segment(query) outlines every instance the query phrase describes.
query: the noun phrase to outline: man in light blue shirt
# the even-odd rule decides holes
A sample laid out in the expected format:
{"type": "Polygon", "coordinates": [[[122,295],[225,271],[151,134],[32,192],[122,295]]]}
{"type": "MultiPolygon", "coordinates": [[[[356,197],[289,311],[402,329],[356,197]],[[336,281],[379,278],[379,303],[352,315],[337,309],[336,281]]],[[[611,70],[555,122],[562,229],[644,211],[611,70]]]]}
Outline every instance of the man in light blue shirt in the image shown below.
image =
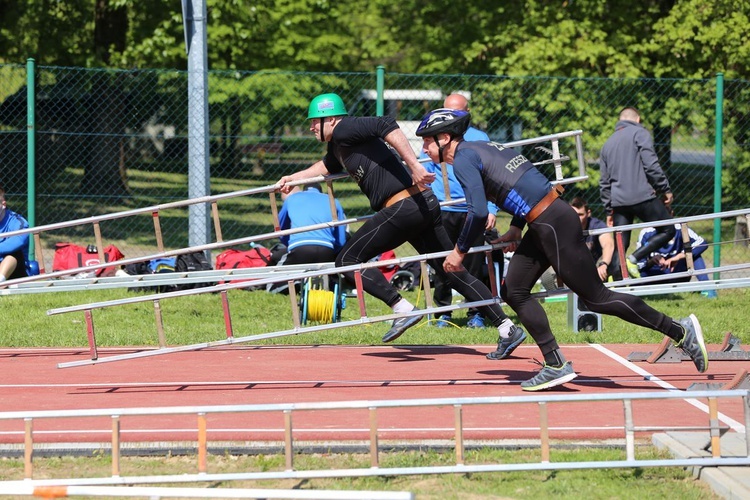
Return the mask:
{"type": "MultiPolygon", "coordinates": [[[[468,208],[465,202],[441,207],[441,214],[442,222],[451,240],[455,244],[463,226],[468,208]]],[[[463,263],[467,270],[474,276],[488,284],[485,258],[484,254],[475,253],[466,255],[463,263]]],[[[436,173],[436,179],[430,186],[438,200],[442,202],[447,201],[445,180],[440,165],[431,161],[423,164],[429,173],[436,173]]],[[[433,297],[436,306],[447,306],[452,304],[452,290],[449,282],[436,276],[433,297]]],[[[450,200],[462,199],[465,197],[463,189],[456,177],[452,165],[446,164],[447,181],[450,200]]],[[[444,108],[468,111],[468,100],[462,94],[450,94],[444,101],[444,108]]],[[[468,320],[466,325],[471,328],[484,328],[484,319],[477,309],[473,308],[467,311],[468,320]]],[[[487,134],[475,128],[470,126],[464,135],[464,141],[490,141],[487,134]]],[[[494,228],[498,208],[494,203],[488,202],[489,214],[485,230],[490,230],[494,228]]],[[[451,313],[444,313],[438,319],[436,325],[440,328],[448,326],[451,320],[451,313]]],[[[472,246],[478,246],[485,245],[484,237],[480,234],[472,246]]]]}

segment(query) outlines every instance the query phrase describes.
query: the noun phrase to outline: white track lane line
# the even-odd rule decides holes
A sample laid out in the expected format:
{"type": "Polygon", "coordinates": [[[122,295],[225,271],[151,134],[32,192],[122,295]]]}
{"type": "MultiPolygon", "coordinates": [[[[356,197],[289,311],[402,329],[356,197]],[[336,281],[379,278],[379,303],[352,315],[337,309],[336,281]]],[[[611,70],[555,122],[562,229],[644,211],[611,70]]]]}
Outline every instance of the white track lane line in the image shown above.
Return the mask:
{"type": "MultiPolygon", "coordinates": [[[[589,344],[590,346],[614,360],[630,370],[644,377],[645,380],[652,382],[661,387],[666,389],[684,392],[659,378],[603,346],[599,344],[589,344]]],[[[745,426],[720,412],[718,414],[719,420],[732,428],[736,432],[741,433],[745,433],[745,426]]],[[[709,409],[707,405],[695,399],[687,398],[685,401],[707,414],[709,413],[709,409]]]]}
{"type": "Polygon", "coordinates": [[[516,384],[520,381],[491,378],[477,378],[464,380],[448,379],[373,380],[263,380],[199,381],[174,381],[152,382],[138,382],[76,383],[0,384],[0,389],[14,389],[79,388],[80,390],[104,388],[109,389],[156,388],[177,388],[193,386],[197,387],[230,386],[261,386],[265,385],[300,386],[333,386],[342,385],[356,387],[394,387],[418,385],[432,386],[485,385],[490,386],[516,384]]]}

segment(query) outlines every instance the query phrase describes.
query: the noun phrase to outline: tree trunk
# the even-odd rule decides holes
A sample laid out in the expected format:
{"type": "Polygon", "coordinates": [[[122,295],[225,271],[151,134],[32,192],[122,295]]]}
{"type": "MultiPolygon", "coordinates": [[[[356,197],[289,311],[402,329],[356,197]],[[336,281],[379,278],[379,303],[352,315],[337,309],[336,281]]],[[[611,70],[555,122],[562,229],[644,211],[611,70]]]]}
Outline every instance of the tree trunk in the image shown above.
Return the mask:
{"type": "MultiPolygon", "coordinates": [[[[103,195],[119,199],[128,194],[127,175],[121,153],[121,138],[124,128],[124,96],[117,85],[107,76],[100,76],[93,84],[87,108],[90,112],[88,116],[88,127],[91,132],[87,141],[89,148],[81,189],[82,194],[103,195]]],[[[123,51],[125,47],[128,25],[127,11],[125,7],[111,8],[108,0],[96,0],[94,39],[96,56],[102,62],[109,64],[111,50],[123,51]]]]}
{"type": "Polygon", "coordinates": [[[123,101],[124,97],[122,93],[102,77],[93,86],[89,102],[88,126],[91,132],[87,141],[90,149],[88,154],[81,186],[81,193],[91,195],[103,195],[119,199],[128,194],[128,189],[124,180],[124,168],[120,164],[120,141],[123,127],[121,122],[124,111],[123,101]]]}
{"type": "Polygon", "coordinates": [[[125,7],[111,8],[109,4],[109,0],[96,0],[95,9],[94,46],[94,51],[97,59],[109,66],[111,55],[111,49],[122,53],[126,47],[128,24],[127,10],[125,7]]]}
{"type": "Polygon", "coordinates": [[[241,172],[243,167],[242,161],[242,157],[240,149],[239,138],[242,133],[242,121],[240,113],[241,105],[238,98],[233,99],[232,112],[230,116],[231,157],[230,160],[233,171],[241,172]]]}

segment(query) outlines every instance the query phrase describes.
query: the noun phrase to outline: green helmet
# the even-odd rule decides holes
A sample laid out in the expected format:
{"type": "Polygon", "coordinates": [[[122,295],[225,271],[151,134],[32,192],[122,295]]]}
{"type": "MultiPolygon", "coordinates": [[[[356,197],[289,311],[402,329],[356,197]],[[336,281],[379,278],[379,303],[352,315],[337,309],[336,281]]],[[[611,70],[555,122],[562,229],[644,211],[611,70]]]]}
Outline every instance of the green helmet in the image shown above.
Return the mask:
{"type": "Polygon", "coordinates": [[[313,98],[309,106],[308,115],[307,119],[322,118],[333,116],[339,116],[348,115],[345,105],[341,97],[334,93],[328,93],[319,95],[313,98]]]}

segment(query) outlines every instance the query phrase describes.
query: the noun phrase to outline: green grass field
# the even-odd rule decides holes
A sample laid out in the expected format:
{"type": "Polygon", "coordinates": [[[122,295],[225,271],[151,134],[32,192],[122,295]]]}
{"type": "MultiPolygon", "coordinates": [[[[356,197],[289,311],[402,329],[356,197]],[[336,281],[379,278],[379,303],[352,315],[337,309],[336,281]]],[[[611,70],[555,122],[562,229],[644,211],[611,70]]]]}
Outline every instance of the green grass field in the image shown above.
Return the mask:
{"type": "MultiPolygon", "coordinates": [[[[3,326],[0,344],[5,347],[83,347],[87,345],[84,314],[78,312],[49,316],[45,312],[50,309],[136,296],[134,292],[123,290],[90,291],[1,296],[0,303],[3,313],[3,326]]],[[[730,331],[746,344],[750,339],[747,324],[743,312],[750,294],[746,289],[720,290],[718,299],[708,299],[697,293],[658,295],[646,298],[649,304],[670,316],[679,318],[694,313],[700,318],[707,343],[721,343],[725,332],[730,331]]],[[[171,345],[183,345],[225,339],[223,316],[219,294],[207,294],[163,300],[161,305],[167,342],[171,345]]],[[[291,303],[288,296],[257,291],[231,290],[228,296],[236,337],[293,329],[291,303]]],[[[154,307],[150,302],[93,310],[98,346],[157,346],[154,307]]],[[[660,334],[644,328],[634,326],[614,317],[603,317],[603,332],[575,332],[567,325],[567,306],[565,302],[544,303],[553,329],[561,344],[589,342],[604,343],[658,343],[663,339],[660,334]]],[[[377,344],[388,326],[384,322],[264,340],[264,344],[377,344]]],[[[497,340],[495,329],[437,328],[424,320],[396,342],[412,344],[491,344],[497,340]]],[[[369,316],[389,314],[391,310],[372,297],[365,298],[369,316]]],[[[344,320],[359,319],[359,310],[355,298],[350,297],[342,314],[344,320]]],[[[413,302],[424,306],[424,296],[420,290],[404,294],[413,302]]],[[[459,326],[465,325],[465,312],[456,311],[453,321],[459,326]]],[[[512,310],[506,310],[515,319],[512,310]]]]}
{"type": "MultiPolygon", "coordinates": [[[[719,499],[709,488],[682,468],[652,468],[486,473],[299,480],[226,481],[178,485],[184,487],[219,489],[226,488],[258,488],[322,490],[410,491],[420,500],[535,499],[546,498],[630,499],[639,500],[646,498],[719,499]]],[[[83,477],[105,477],[111,474],[111,461],[106,455],[91,458],[69,457],[40,459],[34,464],[41,477],[65,477],[65,473],[83,477]]],[[[121,462],[123,475],[195,473],[194,457],[122,457],[121,462]]],[[[285,457],[279,455],[260,455],[256,456],[209,456],[209,472],[222,473],[283,470],[285,457]]],[[[329,453],[295,457],[295,467],[300,470],[347,468],[368,468],[369,456],[329,453]]],[[[427,450],[399,453],[382,453],[381,467],[416,467],[432,465],[453,465],[456,459],[450,454],[427,450]]],[[[481,449],[466,452],[467,463],[515,463],[538,462],[538,450],[481,449]]],[[[558,462],[623,460],[625,451],[612,448],[588,448],[571,450],[552,450],[550,459],[558,462]]],[[[0,459],[0,480],[19,479],[23,471],[23,461],[15,459],[0,459]]],[[[651,448],[637,449],[637,459],[659,459],[667,457],[651,448]]]]}

